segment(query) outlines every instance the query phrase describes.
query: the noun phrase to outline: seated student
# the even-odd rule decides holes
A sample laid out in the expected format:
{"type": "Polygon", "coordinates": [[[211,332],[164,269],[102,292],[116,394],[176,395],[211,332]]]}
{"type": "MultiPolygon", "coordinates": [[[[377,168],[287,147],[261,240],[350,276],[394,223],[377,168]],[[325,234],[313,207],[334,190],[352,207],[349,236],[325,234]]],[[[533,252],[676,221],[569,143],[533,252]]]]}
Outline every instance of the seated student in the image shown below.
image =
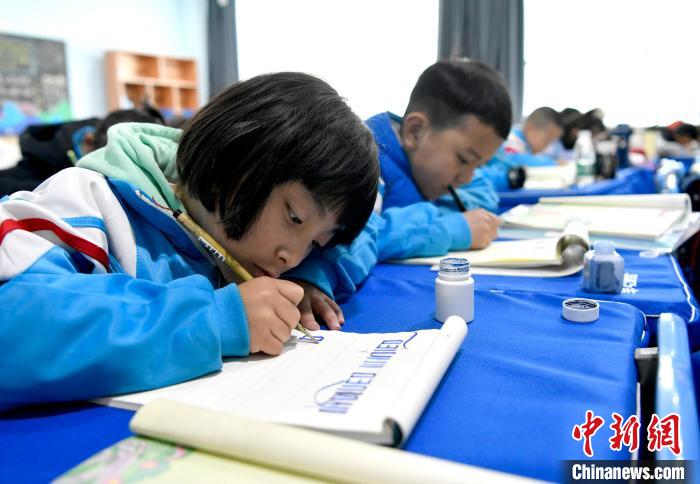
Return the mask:
{"type": "Polygon", "coordinates": [[[81,399],[150,389],[180,382],[220,369],[223,357],[260,352],[278,355],[300,317],[301,287],[276,277],[298,264],[315,247],[350,242],[364,226],[376,200],[379,173],[376,146],[368,129],[328,84],[301,72],[262,75],[231,86],[203,107],[183,131],[153,124],[120,124],[110,129],[107,146],[84,157],[77,166],[57,173],[34,192],[19,192],[0,201],[0,366],[0,408],[30,403],[81,399]],[[231,276],[173,216],[175,209],[186,212],[256,278],[238,285],[229,283],[231,276]]]}
{"type": "MultiPolygon", "coordinates": [[[[377,140],[383,184],[379,191],[383,194],[365,230],[349,247],[338,247],[316,254],[301,266],[285,275],[296,280],[314,281],[327,295],[342,299],[352,293],[378,261],[413,257],[441,255],[453,250],[486,247],[497,235],[498,217],[479,207],[460,214],[448,192],[448,185],[457,187],[470,181],[475,169],[491,158],[508,133],[511,123],[511,102],[505,83],[496,70],[478,61],[453,60],[439,62],[427,68],[420,76],[412,92],[403,118],[390,113],[381,113],[366,121],[377,140]]],[[[327,301],[318,303],[326,308],[317,310],[331,328],[343,323],[343,314],[335,304],[327,301]]],[[[479,197],[458,190],[469,209],[479,197]]],[[[311,326],[316,324],[309,311],[302,311],[302,321],[311,326]]]]}
{"type": "MultiPolygon", "coordinates": [[[[403,119],[390,113],[381,113],[367,120],[379,147],[380,166],[384,187],[381,213],[386,227],[379,232],[379,260],[443,254],[450,250],[486,247],[495,237],[498,223],[497,217],[483,209],[475,208],[464,213],[456,211],[447,185],[458,187],[471,181],[475,169],[490,159],[504,137],[510,124],[510,98],[498,72],[481,62],[464,60],[440,61],[426,69],[419,78],[412,92],[403,119]]],[[[477,204],[472,202],[479,198],[460,189],[459,194],[469,210],[477,204]]],[[[478,183],[474,189],[494,193],[487,181],[473,180],[472,185],[478,183]]]]}
{"type": "Polygon", "coordinates": [[[59,171],[73,165],[75,161],[88,153],[104,146],[107,141],[106,133],[108,128],[115,124],[123,122],[136,122],[165,124],[160,112],[149,106],[144,106],[143,109],[118,110],[107,115],[104,119],[92,118],[72,122],[30,126],[20,135],[20,148],[23,156],[16,166],[0,171],[0,196],[23,190],[33,190],[43,181],[59,171]]]}
{"type": "Polygon", "coordinates": [[[504,145],[505,155],[510,164],[528,166],[553,166],[557,164],[557,160],[541,154],[550,144],[561,137],[563,133],[563,128],[558,112],[548,107],[541,107],[534,110],[523,123],[522,128],[516,127],[511,131],[504,145]]]}
{"type": "Polygon", "coordinates": [[[665,128],[662,131],[662,135],[666,142],[661,145],[658,150],[658,155],[661,157],[665,156],[686,157],[694,157],[700,147],[698,140],[698,129],[693,125],[678,121],[665,128]]]}
{"type": "Polygon", "coordinates": [[[526,176],[526,172],[523,167],[510,159],[506,154],[502,145],[493,157],[484,165],[478,168],[475,173],[475,177],[480,176],[488,180],[497,192],[504,192],[509,190],[522,188],[525,182],[526,176]]]}

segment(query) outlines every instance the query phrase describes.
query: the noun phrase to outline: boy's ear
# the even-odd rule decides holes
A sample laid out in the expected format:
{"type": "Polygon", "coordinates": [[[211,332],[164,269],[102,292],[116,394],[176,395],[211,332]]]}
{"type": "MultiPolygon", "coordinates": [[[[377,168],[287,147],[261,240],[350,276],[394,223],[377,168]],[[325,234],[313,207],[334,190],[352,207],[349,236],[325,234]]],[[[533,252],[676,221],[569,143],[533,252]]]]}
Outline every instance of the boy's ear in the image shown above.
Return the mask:
{"type": "Polygon", "coordinates": [[[403,118],[401,130],[402,146],[408,151],[414,151],[418,146],[422,137],[425,135],[430,127],[430,122],[426,115],[420,112],[411,112],[403,118]]]}

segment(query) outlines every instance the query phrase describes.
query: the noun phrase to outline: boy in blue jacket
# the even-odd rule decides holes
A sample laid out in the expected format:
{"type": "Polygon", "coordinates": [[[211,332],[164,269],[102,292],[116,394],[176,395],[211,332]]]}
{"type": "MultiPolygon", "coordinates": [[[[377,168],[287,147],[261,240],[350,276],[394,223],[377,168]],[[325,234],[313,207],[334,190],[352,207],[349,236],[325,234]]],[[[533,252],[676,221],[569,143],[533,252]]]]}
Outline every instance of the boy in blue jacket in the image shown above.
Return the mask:
{"type": "Polygon", "coordinates": [[[313,248],[349,242],[362,230],[375,202],[379,175],[376,146],[369,131],[332,88],[317,78],[299,72],[263,75],[235,84],[204,106],[183,131],[153,124],[118,124],[109,129],[107,146],[86,156],[76,166],[57,173],[32,192],[18,192],[0,200],[0,369],[0,408],[40,402],[82,399],[151,389],[188,380],[220,369],[223,357],[260,352],[277,355],[301,316],[299,305],[319,291],[312,286],[309,295],[292,282],[277,279],[281,273],[299,264],[313,248]],[[188,214],[256,278],[237,285],[232,273],[173,217],[177,210],[188,214]]]}
{"type": "MultiPolygon", "coordinates": [[[[490,159],[507,136],[511,125],[511,101],[503,79],[496,70],[481,62],[465,60],[439,61],[422,72],[413,90],[403,119],[390,113],[379,114],[366,121],[378,143],[382,181],[381,196],[365,229],[352,245],[339,247],[317,254],[286,276],[315,282],[326,294],[342,298],[352,293],[378,261],[445,254],[449,251],[486,247],[497,235],[498,217],[477,207],[479,190],[469,193],[462,190],[458,192],[469,210],[463,213],[458,211],[448,191],[448,185],[458,187],[471,181],[475,169],[490,159]]],[[[344,318],[338,307],[318,311],[330,327],[336,327],[344,318]]],[[[308,310],[301,319],[310,325],[317,324],[308,310]]],[[[494,193],[491,187],[484,193],[494,193]]]]}
{"type": "Polygon", "coordinates": [[[558,112],[550,107],[541,107],[534,110],[527,118],[521,127],[515,127],[510,133],[504,145],[505,156],[504,161],[511,166],[519,165],[528,166],[554,166],[559,161],[546,155],[545,150],[563,135],[563,125],[558,112]]]}

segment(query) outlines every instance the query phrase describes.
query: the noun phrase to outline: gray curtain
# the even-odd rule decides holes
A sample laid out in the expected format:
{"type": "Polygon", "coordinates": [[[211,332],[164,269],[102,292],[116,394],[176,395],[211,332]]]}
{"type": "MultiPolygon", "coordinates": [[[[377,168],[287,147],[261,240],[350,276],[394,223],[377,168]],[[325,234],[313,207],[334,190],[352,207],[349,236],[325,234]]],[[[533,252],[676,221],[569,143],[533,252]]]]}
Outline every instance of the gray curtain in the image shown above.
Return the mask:
{"type": "Polygon", "coordinates": [[[235,0],[209,0],[208,7],[208,29],[207,34],[208,50],[209,96],[213,97],[230,85],[238,80],[237,48],[235,14],[235,0]]]}
{"type": "Polygon", "coordinates": [[[467,57],[483,61],[498,69],[505,78],[512,98],[514,122],[522,118],[523,75],[524,69],[523,44],[523,0],[441,0],[439,20],[439,49],[438,56],[440,60],[458,57],[467,57]]]}

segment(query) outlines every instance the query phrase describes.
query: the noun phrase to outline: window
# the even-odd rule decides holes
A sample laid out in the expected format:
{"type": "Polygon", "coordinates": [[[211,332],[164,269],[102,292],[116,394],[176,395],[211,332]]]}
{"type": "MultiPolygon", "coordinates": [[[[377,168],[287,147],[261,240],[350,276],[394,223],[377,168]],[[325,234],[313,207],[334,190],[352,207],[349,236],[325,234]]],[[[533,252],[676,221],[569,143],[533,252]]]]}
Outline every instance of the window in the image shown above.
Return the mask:
{"type": "Polygon", "coordinates": [[[569,106],[583,111],[598,107],[604,111],[606,125],[626,123],[636,126],[666,125],[678,119],[700,125],[700,62],[697,55],[700,3],[696,0],[650,1],[646,0],[524,0],[524,116],[539,106],[546,105],[559,109],[569,106]]]}
{"type": "Polygon", "coordinates": [[[286,70],[307,72],[322,78],[328,82],[345,98],[356,113],[364,119],[379,112],[388,110],[403,115],[411,91],[421,71],[437,60],[438,25],[439,1],[373,0],[328,1],[320,0],[237,0],[236,8],[239,75],[242,80],[262,73],[286,70]]]}

